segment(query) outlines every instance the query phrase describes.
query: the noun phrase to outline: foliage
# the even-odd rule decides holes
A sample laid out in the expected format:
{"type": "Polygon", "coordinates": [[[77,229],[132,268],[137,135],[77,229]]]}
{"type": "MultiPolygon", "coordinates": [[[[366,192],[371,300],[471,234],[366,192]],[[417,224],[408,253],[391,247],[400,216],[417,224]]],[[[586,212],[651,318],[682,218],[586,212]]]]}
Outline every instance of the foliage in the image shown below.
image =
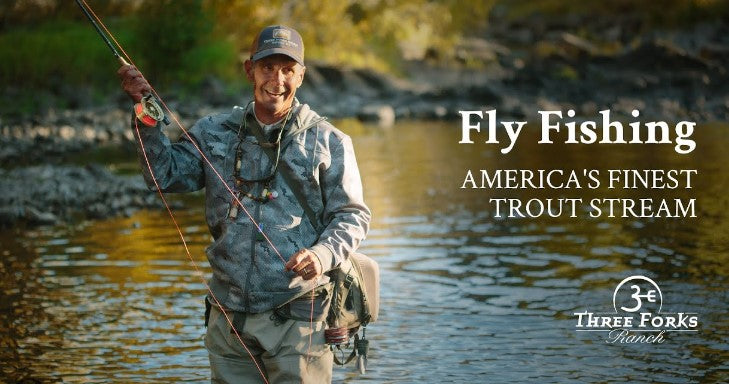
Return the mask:
{"type": "MultiPolygon", "coordinates": [[[[57,83],[64,82],[76,84],[107,80],[109,76],[109,69],[115,65],[115,60],[106,45],[100,41],[95,31],[87,25],[65,20],[53,20],[34,28],[17,28],[0,35],[0,83],[25,87],[36,87],[53,86],[57,83]]],[[[117,36],[122,44],[130,44],[132,35],[122,32],[117,36]]]]}
{"type": "Polygon", "coordinates": [[[438,1],[424,0],[397,1],[393,0],[352,0],[346,1],[324,0],[295,1],[287,0],[274,0],[263,3],[240,0],[229,1],[219,0],[208,0],[207,4],[215,15],[217,32],[221,35],[230,37],[235,43],[243,58],[247,58],[250,45],[259,30],[267,25],[284,24],[295,28],[301,33],[306,45],[306,59],[322,60],[332,63],[394,71],[403,60],[422,59],[432,52],[439,52],[443,56],[452,55],[453,44],[462,34],[477,26],[484,26],[493,0],[438,1]]]}
{"type": "MultiPolygon", "coordinates": [[[[5,104],[12,103],[23,113],[39,108],[38,99],[47,99],[55,95],[65,99],[73,92],[89,93],[90,89],[100,92],[119,89],[115,73],[118,64],[108,48],[73,1],[65,2],[56,9],[59,15],[49,16],[43,23],[24,14],[16,16],[29,22],[0,32],[0,81],[5,87],[0,99],[5,104]]],[[[113,8],[108,4],[93,10],[103,21],[135,63],[156,86],[166,86],[176,83],[188,89],[193,88],[207,76],[213,75],[226,80],[236,79],[235,48],[229,40],[215,38],[212,34],[212,20],[202,12],[202,0],[163,1],[145,0],[150,3],[141,13],[137,8],[113,8]],[[113,13],[133,12],[121,18],[103,14],[104,9],[113,13]],[[197,17],[187,17],[191,13],[197,17]]],[[[3,114],[13,114],[12,106],[4,105],[0,109],[3,114]]]]}
{"type": "Polygon", "coordinates": [[[187,67],[187,62],[183,61],[187,52],[194,51],[199,53],[201,44],[212,30],[212,21],[208,14],[203,12],[202,0],[145,0],[142,7],[142,11],[137,16],[133,31],[137,37],[139,52],[143,53],[148,63],[145,74],[153,82],[170,80],[168,75],[176,69],[187,67]]]}
{"type": "MultiPolygon", "coordinates": [[[[485,23],[492,0],[441,1],[421,0],[396,1],[392,0],[311,0],[307,1],[273,0],[263,3],[244,0],[185,0],[87,1],[94,11],[110,28],[146,76],[155,84],[185,83],[193,85],[209,74],[231,80],[239,77],[241,61],[248,57],[249,46],[255,35],[262,27],[276,23],[288,24],[298,29],[306,41],[307,59],[384,70],[396,71],[401,60],[420,59],[435,52],[447,57],[462,32],[485,23]]],[[[56,78],[68,84],[101,84],[114,82],[110,78],[115,64],[108,50],[73,1],[25,1],[3,2],[4,13],[0,27],[0,79],[5,84],[16,86],[47,87],[49,79],[56,78]]]]}
{"type": "MultiPolygon", "coordinates": [[[[110,28],[144,73],[157,86],[176,84],[192,89],[208,76],[216,76],[231,84],[241,80],[241,64],[248,56],[249,47],[256,33],[264,26],[280,23],[292,26],[302,33],[306,46],[306,60],[400,72],[408,60],[438,60],[441,64],[453,62],[456,46],[463,37],[478,36],[485,30],[493,7],[497,6],[506,11],[498,14],[528,24],[534,15],[556,19],[580,14],[584,20],[608,20],[612,17],[630,17],[640,21],[640,28],[646,29],[728,17],[729,2],[722,0],[664,0],[659,8],[652,2],[636,2],[632,0],[616,0],[604,2],[586,2],[582,0],[545,0],[537,2],[524,0],[271,0],[264,2],[243,0],[85,0],[110,28]]],[[[58,94],[58,89],[92,85],[103,88],[118,85],[113,74],[117,64],[73,0],[9,0],[0,2],[0,82],[6,87],[1,101],[13,99],[9,91],[43,89],[58,94]]]]}
{"type": "Polygon", "coordinates": [[[509,17],[513,19],[520,19],[533,14],[540,14],[548,16],[556,16],[570,14],[587,16],[596,19],[608,19],[612,17],[634,17],[642,23],[646,29],[661,27],[672,27],[686,25],[705,20],[729,17],[729,3],[725,0],[662,0],[659,5],[652,1],[616,0],[596,2],[589,2],[582,0],[544,0],[540,1],[520,0],[501,0],[509,9],[509,17]]]}
{"type": "MultiPolygon", "coordinates": [[[[46,23],[50,20],[85,20],[85,17],[74,0],[2,0],[0,4],[0,32],[19,27],[35,26],[46,23]]],[[[107,17],[125,15],[135,12],[139,7],[139,1],[119,0],[80,0],[88,3],[96,13],[107,17]]]]}

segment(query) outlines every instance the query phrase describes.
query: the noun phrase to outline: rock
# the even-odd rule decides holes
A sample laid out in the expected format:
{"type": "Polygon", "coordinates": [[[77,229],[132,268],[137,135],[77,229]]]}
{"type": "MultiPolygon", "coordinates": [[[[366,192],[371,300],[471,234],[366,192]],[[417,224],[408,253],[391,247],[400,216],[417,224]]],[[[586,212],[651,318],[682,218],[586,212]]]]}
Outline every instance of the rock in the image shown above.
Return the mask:
{"type": "Polygon", "coordinates": [[[587,101],[580,106],[580,113],[584,116],[596,116],[599,110],[598,109],[598,105],[593,101],[587,101]]]}
{"type": "Polygon", "coordinates": [[[593,44],[586,40],[568,32],[564,32],[560,34],[560,41],[564,50],[573,57],[578,57],[593,56],[598,53],[598,48],[593,44]]]}
{"type": "Polygon", "coordinates": [[[529,111],[525,107],[522,101],[515,97],[509,96],[503,98],[503,101],[499,110],[500,114],[503,110],[503,115],[508,116],[512,118],[524,119],[528,115],[529,111]]]}
{"type": "Polygon", "coordinates": [[[641,111],[646,109],[646,104],[644,100],[638,99],[634,99],[623,97],[621,97],[610,107],[613,112],[622,114],[627,117],[632,116],[632,111],[635,110],[641,111]]]}
{"type": "Polygon", "coordinates": [[[661,117],[666,119],[670,121],[675,121],[679,119],[683,115],[681,107],[677,100],[673,100],[662,98],[658,101],[658,105],[661,117]]]}
{"type": "Polygon", "coordinates": [[[521,45],[525,45],[533,43],[534,39],[534,34],[531,29],[525,28],[516,28],[509,34],[508,38],[515,43],[521,45]]]}
{"type": "Polygon", "coordinates": [[[202,100],[209,105],[216,106],[229,106],[232,100],[226,92],[226,87],[222,80],[212,76],[206,76],[202,82],[200,89],[200,95],[202,100]]]}
{"type": "Polygon", "coordinates": [[[372,105],[365,105],[359,112],[357,116],[360,121],[367,122],[373,122],[382,127],[389,127],[393,125],[395,121],[395,111],[391,105],[374,104],[372,105]]]}
{"type": "Polygon", "coordinates": [[[320,76],[314,76],[316,83],[308,83],[307,85],[313,87],[319,92],[330,93],[335,92],[340,94],[349,95],[355,94],[364,97],[370,97],[377,96],[378,92],[368,83],[368,79],[364,79],[358,75],[356,71],[346,68],[340,68],[321,64],[316,67],[316,71],[320,76]]]}
{"type": "Polygon", "coordinates": [[[478,63],[485,64],[496,61],[500,57],[507,56],[510,54],[510,50],[504,46],[485,39],[477,38],[464,38],[455,48],[455,58],[463,63],[478,63]]]}
{"type": "Polygon", "coordinates": [[[303,85],[300,91],[306,90],[307,91],[311,91],[325,88],[331,86],[327,82],[327,80],[323,74],[319,71],[319,66],[314,63],[308,63],[304,79],[303,85]]]}
{"type": "Polygon", "coordinates": [[[377,72],[369,69],[355,69],[354,72],[359,77],[369,86],[377,91],[379,97],[396,97],[402,93],[406,93],[412,89],[412,85],[406,81],[395,78],[386,74],[377,72]]]}
{"type": "Polygon", "coordinates": [[[37,225],[47,225],[54,224],[58,222],[58,218],[52,213],[48,212],[42,212],[34,207],[27,207],[25,211],[24,219],[26,220],[28,224],[37,225]]]}
{"type": "Polygon", "coordinates": [[[544,97],[538,97],[536,101],[537,107],[541,110],[546,110],[559,111],[563,109],[561,104],[555,103],[552,99],[548,99],[544,97]]]}
{"type": "Polygon", "coordinates": [[[729,45],[714,43],[708,43],[699,48],[699,57],[706,60],[719,64],[726,71],[726,66],[729,61],[729,45]]]}
{"type": "Polygon", "coordinates": [[[439,105],[438,105],[434,107],[433,112],[435,117],[439,119],[441,119],[447,116],[448,114],[448,110],[445,106],[439,105]]]}
{"type": "Polygon", "coordinates": [[[616,58],[617,64],[635,70],[639,69],[651,73],[657,70],[674,71],[678,69],[685,70],[693,69],[706,70],[709,66],[707,62],[699,57],[690,54],[684,50],[668,41],[662,40],[654,40],[645,42],[635,49],[631,50],[616,58]]]}
{"type": "Polygon", "coordinates": [[[488,84],[482,84],[484,85],[470,87],[466,89],[465,93],[467,98],[472,101],[488,104],[496,104],[500,103],[502,98],[500,94],[496,91],[488,84]]]}

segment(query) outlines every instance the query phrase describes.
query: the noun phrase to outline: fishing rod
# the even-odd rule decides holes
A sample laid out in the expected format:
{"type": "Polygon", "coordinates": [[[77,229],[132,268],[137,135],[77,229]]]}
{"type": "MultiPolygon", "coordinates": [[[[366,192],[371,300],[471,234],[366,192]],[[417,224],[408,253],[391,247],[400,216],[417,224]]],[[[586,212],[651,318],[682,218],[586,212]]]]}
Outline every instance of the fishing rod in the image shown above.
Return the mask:
{"type": "MultiPolygon", "coordinates": [[[[93,12],[84,0],[74,0],[81,9],[114,55],[123,66],[128,65],[131,60],[124,50],[104,24],[93,12]],[[108,38],[107,34],[111,37],[129,61],[125,60],[108,38]],[[100,27],[99,23],[104,28],[105,34],[100,27]]],[[[153,88],[152,90],[160,102],[171,115],[173,120],[190,140],[202,158],[211,168],[214,173],[223,184],[236,202],[243,210],[278,256],[284,263],[286,262],[261,227],[240,201],[234,192],[228,185],[225,180],[215,168],[176,117],[164,103],[153,88]]],[[[175,226],[184,246],[187,256],[199,275],[203,276],[201,271],[188,249],[184,236],[158,183],[144,147],[137,123],[138,120],[148,125],[144,119],[135,119],[134,124],[144,160],[158,192],[175,226]]],[[[225,319],[243,348],[248,354],[259,372],[264,383],[269,383],[262,369],[236,329],[232,321],[232,315],[226,311],[204,278],[202,282],[206,288],[215,304],[220,308],[225,319]]],[[[138,107],[143,108],[146,115],[150,117],[152,113],[146,109],[153,107],[159,111],[159,117],[152,116],[157,121],[162,121],[168,124],[170,123],[151,92],[150,93],[145,95],[140,103],[135,106],[135,111],[139,117],[138,107]]],[[[310,328],[313,329],[313,294],[312,290],[312,305],[310,321],[310,328]]],[[[309,349],[312,342],[310,334],[309,341],[309,349]]]]}
{"type": "MultiPolygon", "coordinates": [[[[151,117],[154,121],[162,121],[165,125],[169,125],[170,121],[151,93],[147,93],[143,97],[139,106],[140,107],[135,106],[135,110],[139,108],[138,115],[147,116],[151,117]]],[[[74,0],[81,9],[85,15],[92,24],[94,28],[123,67],[130,65],[125,59],[117,50],[109,39],[96,22],[88,10],[80,0],[74,0]]]]}
{"type": "MultiPolygon", "coordinates": [[[[158,183],[151,165],[146,153],[137,122],[138,119],[134,119],[134,125],[144,159],[157,191],[180,237],[186,253],[197,274],[204,276],[191,254],[184,236],[158,183]]],[[[237,339],[248,354],[261,375],[262,381],[266,384],[270,384],[265,374],[250,350],[246,345],[232,321],[232,314],[226,311],[208,284],[203,277],[202,283],[207,289],[212,299],[221,310],[224,317],[237,339]]],[[[84,0],[76,0],[76,2],[109,48],[122,65],[131,65],[119,53],[107,36],[101,29],[91,14],[87,8],[84,0]]],[[[169,121],[151,93],[144,96],[141,102],[135,106],[135,113],[139,105],[149,117],[153,111],[148,111],[148,108],[156,108],[160,115],[152,117],[157,121],[162,121],[169,125],[169,121]]],[[[213,171],[223,183],[227,187],[223,178],[215,169],[200,148],[192,140],[193,144],[202,157],[211,167],[213,171]]],[[[235,195],[232,190],[228,188],[233,197],[244,210],[250,219],[255,223],[252,217],[235,195]]],[[[172,115],[173,120],[188,137],[191,137],[176,117],[172,115]]],[[[260,231],[272,247],[276,249],[266,235],[260,231]]],[[[98,19],[106,31],[114,38],[100,19],[98,19]]],[[[172,113],[162,101],[168,112],[172,113]]],[[[119,45],[122,52],[125,50],[119,45]]]]}
{"type": "Polygon", "coordinates": [[[115,57],[119,60],[120,64],[124,66],[130,65],[119,53],[105,34],[100,28],[92,16],[80,0],[75,0],[77,4],[81,9],[92,24],[95,29],[110,49],[115,57]]]}
{"type": "MultiPolygon", "coordinates": [[[[139,118],[137,120],[148,125],[144,118],[138,113],[137,108],[145,108],[143,111],[147,116],[152,115],[146,109],[145,101],[149,100],[149,107],[159,108],[160,118],[154,117],[155,121],[164,121],[167,125],[167,116],[165,116],[156,100],[158,100],[178,126],[194,147],[201,157],[225,188],[239,207],[241,207],[246,215],[256,227],[260,233],[271,247],[279,258],[286,264],[286,261],[275,246],[264,232],[261,227],[245,207],[231,187],[227,183],[224,178],[218,171],[182,124],[167,106],[157,92],[152,87],[152,91],[156,97],[156,99],[151,94],[147,94],[139,104],[135,105],[135,112],[139,118]]],[[[92,23],[95,28],[112,52],[119,60],[122,64],[126,64],[132,61],[118,42],[113,35],[93,11],[93,9],[87,4],[85,0],[76,0],[76,2],[92,23]],[[129,60],[124,60],[119,53],[114,47],[108,37],[116,44],[124,55],[129,60]]],[[[164,201],[164,198],[159,189],[157,190],[164,201]]],[[[150,169],[150,173],[154,179],[154,175],[150,169]]],[[[143,146],[143,144],[140,139],[140,145],[143,146]]]]}

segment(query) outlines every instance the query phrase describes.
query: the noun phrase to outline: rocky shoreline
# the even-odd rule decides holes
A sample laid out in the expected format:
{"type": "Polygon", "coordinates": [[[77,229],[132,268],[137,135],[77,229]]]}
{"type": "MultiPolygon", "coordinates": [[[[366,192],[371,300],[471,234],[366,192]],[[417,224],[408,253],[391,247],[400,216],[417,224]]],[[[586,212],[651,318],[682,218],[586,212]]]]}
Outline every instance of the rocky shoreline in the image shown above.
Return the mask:
{"type": "MultiPolygon", "coordinates": [[[[455,49],[464,62],[480,62],[479,69],[437,67],[424,61],[410,63],[404,68],[410,79],[405,81],[369,70],[341,68],[321,63],[309,63],[304,85],[297,94],[301,100],[314,106],[317,111],[332,118],[354,118],[388,127],[403,119],[458,119],[460,109],[497,109],[501,118],[537,119],[537,111],[547,109],[574,109],[579,116],[592,117],[601,109],[609,109],[618,116],[628,117],[633,108],[640,110],[642,118],[654,118],[667,121],[689,120],[698,122],[729,121],[729,26],[719,23],[698,25],[689,30],[646,35],[613,52],[565,31],[564,26],[521,27],[517,25],[494,25],[486,38],[467,39],[455,49]]],[[[4,192],[0,202],[0,227],[12,227],[21,223],[32,225],[66,222],[78,218],[98,218],[130,214],[137,209],[160,206],[157,196],[146,187],[140,177],[118,176],[100,165],[77,166],[63,165],[69,156],[100,146],[135,146],[134,137],[129,127],[130,115],[127,101],[116,97],[104,106],[62,110],[49,109],[43,116],[0,118],[0,169],[4,192]]],[[[198,118],[210,113],[225,111],[246,97],[226,95],[219,80],[210,79],[202,89],[199,100],[169,103],[187,128],[198,118]]],[[[629,41],[629,29],[605,29],[606,38],[629,41]]],[[[166,128],[172,136],[179,134],[174,128],[166,128]]]]}
{"type": "Polygon", "coordinates": [[[44,165],[19,168],[7,171],[0,169],[0,177],[3,181],[3,192],[0,196],[0,228],[7,228],[21,223],[29,226],[50,225],[81,220],[98,219],[116,216],[128,216],[139,209],[148,208],[159,209],[163,206],[156,192],[150,191],[145,184],[141,176],[117,176],[101,165],[91,164],[86,166],[52,165],[44,165]]]}

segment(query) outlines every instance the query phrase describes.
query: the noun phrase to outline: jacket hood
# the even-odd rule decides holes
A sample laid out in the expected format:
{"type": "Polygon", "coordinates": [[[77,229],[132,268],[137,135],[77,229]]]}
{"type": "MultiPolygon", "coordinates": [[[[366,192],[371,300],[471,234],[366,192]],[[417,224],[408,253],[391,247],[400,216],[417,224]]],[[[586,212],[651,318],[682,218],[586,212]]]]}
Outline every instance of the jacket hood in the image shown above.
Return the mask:
{"type": "MultiPolygon", "coordinates": [[[[290,126],[289,131],[285,136],[293,136],[307,129],[317,123],[327,119],[319,115],[315,112],[306,104],[302,104],[295,97],[292,107],[294,110],[294,123],[290,126]]],[[[242,124],[244,117],[249,114],[253,114],[254,102],[252,101],[244,107],[235,106],[226,120],[227,126],[237,129],[242,124]]]]}

